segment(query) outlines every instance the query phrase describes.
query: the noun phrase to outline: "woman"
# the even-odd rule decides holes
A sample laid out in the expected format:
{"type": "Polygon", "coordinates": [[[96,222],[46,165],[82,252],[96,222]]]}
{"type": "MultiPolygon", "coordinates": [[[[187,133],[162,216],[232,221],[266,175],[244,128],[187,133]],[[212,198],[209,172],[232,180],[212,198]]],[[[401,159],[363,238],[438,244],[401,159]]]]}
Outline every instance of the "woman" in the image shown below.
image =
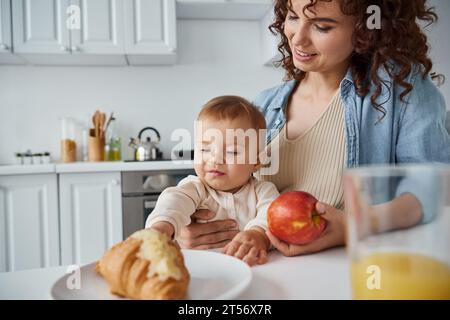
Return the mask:
{"type": "MultiPolygon", "coordinates": [[[[371,15],[366,13],[370,1],[352,0],[277,0],[274,7],[276,19],[269,29],[281,35],[279,50],[284,56],[280,63],[286,71],[286,83],[262,92],[254,102],[264,110],[268,127],[274,129],[268,136],[269,147],[279,148],[280,166],[277,174],[259,177],[276,184],[280,192],[296,189],[310,192],[320,200],[316,208],[329,223],[325,232],[317,241],[302,246],[290,245],[281,241],[268,232],[272,244],[287,256],[316,252],[345,243],[343,207],[342,175],[343,169],[368,164],[434,162],[450,163],[450,137],[445,128],[445,101],[429,75],[433,64],[428,56],[427,39],[415,19],[431,23],[438,18],[425,4],[424,0],[403,1],[381,0],[381,29],[372,29],[368,22],[371,15]]],[[[193,223],[183,231],[179,241],[182,246],[202,248],[222,247],[234,235],[230,221],[215,221],[204,225],[193,223]]],[[[426,220],[429,204],[419,196],[422,190],[411,190],[411,184],[388,203],[398,212],[392,228],[404,228],[426,220]]],[[[210,219],[215,215],[210,212],[197,212],[196,217],[210,219]]]]}

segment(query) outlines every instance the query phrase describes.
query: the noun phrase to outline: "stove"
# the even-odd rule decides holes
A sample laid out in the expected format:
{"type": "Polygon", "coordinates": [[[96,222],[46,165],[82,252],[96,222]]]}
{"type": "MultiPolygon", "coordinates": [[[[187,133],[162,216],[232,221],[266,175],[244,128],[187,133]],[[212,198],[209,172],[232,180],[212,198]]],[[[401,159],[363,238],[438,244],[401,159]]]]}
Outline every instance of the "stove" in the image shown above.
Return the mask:
{"type": "Polygon", "coordinates": [[[174,152],[175,156],[174,159],[160,158],[158,158],[154,160],[150,160],[140,161],[133,159],[124,160],[124,162],[148,162],[163,161],[182,160],[194,160],[194,150],[179,150],[174,152]]]}
{"type": "Polygon", "coordinates": [[[127,171],[122,172],[122,203],[123,239],[125,239],[130,235],[136,231],[144,228],[146,219],[155,207],[158,198],[162,191],[168,187],[175,186],[183,179],[189,175],[195,175],[194,169],[173,169],[175,170],[127,171]]]}

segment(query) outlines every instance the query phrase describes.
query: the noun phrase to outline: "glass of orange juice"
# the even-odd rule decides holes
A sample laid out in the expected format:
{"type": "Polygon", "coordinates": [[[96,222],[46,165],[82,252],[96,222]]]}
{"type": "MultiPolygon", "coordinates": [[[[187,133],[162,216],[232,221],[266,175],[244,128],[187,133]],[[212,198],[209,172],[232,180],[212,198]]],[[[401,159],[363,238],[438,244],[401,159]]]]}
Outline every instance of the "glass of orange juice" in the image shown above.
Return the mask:
{"type": "Polygon", "coordinates": [[[450,165],[438,164],[387,166],[371,166],[348,169],[344,175],[345,208],[347,223],[347,248],[350,265],[352,293],[354,299],[450,299],[450,165]]]}

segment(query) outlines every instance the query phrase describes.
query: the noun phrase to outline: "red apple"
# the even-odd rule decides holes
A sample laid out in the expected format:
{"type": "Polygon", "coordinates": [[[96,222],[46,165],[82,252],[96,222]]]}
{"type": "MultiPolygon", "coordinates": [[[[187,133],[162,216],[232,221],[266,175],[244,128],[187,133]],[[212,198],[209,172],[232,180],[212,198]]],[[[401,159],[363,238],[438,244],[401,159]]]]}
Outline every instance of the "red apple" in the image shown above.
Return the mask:
{"type": "Polygon", "coordinates": [[[318,214],[315,208],[317,199],[309,193],[300,191],[293,191],[291,192],[286,192],[282,194],[272,202],[268,209],[268,227],[272,234],[281,240],[291,244],[301,245],[306,244],[318,238],[326,227],[327,221],[318,214]]]}

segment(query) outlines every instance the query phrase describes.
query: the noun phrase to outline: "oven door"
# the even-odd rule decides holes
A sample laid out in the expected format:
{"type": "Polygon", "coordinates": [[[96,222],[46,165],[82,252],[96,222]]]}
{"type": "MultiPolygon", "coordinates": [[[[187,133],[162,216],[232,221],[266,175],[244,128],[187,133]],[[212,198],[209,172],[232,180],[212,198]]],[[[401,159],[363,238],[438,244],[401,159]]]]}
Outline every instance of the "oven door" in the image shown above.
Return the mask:
{"type": "Polygon", "coordinates": [[[148,195],[144,196],[126,196],[122,198],[123,206],[122,220],[123,222],[123,239],[125,239],[129,236],[136,231],[143,229],[145,226],[145,222],[148,216],[154,209],[159,195],[148,195]]]}

